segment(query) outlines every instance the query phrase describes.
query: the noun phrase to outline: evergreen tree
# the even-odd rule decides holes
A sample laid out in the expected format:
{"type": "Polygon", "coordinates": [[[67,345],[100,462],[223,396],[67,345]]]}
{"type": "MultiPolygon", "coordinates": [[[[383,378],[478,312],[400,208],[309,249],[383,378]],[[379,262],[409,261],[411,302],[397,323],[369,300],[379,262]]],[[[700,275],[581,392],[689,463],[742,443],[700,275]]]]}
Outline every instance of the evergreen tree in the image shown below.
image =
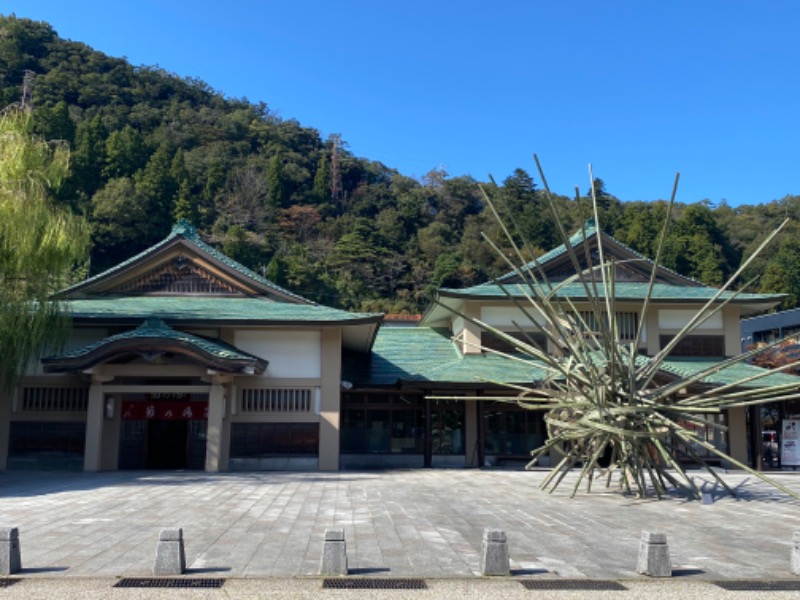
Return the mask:
{"type": "Polygon", "coordinates": [[[331,201],[330,168],[328,156],[323,155],[319,159],[313,183],[313,199],[319,204],[331,201]]]}

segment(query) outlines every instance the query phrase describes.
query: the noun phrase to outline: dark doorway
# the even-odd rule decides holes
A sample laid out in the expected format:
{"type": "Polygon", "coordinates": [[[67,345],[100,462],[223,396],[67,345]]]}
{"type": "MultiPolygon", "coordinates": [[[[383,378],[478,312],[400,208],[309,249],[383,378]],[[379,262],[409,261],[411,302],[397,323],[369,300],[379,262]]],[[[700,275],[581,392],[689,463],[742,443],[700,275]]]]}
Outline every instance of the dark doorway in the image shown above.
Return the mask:
{"type": "Polygon", "coordinates": [[[188,421],[184,420],[152,420],[147,423],[147,448],[146,469],[183,469],[187,467],[188,421]]]}

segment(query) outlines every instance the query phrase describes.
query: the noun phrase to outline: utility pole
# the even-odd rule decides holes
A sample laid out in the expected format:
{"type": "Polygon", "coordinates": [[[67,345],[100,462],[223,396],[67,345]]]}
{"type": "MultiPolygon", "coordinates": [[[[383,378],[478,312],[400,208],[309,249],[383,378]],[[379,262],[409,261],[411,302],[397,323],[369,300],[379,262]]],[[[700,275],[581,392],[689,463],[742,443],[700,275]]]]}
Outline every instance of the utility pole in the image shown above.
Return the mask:
{"type": "Polygon", "coordinates": [[[331,136],[333,144],[331,158],[331,179],[330,184],[332,201],[337,202],[341,199],[342,191],[341,176],[339,168],[338,155],[338,151],[341,137],[340,134],[332,134],[331,136]]]}
{"type": "Polygon", "coordinates": [[[21,107],[24,108],[30,109],[32,104],[33,80],[34,82],[35,72],[26,69],[23,81],[23,85],[21,103],[21,107]]]}

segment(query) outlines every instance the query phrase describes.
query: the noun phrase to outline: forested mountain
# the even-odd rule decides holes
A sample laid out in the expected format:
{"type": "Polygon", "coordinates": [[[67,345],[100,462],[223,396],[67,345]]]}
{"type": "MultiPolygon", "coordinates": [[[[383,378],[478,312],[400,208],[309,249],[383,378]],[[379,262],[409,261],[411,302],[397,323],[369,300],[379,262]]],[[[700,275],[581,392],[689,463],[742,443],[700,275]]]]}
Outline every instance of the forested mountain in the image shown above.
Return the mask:
{"type": "MultiPolygon", "coordinates": [[[[107,268],[163,238],[178,217],[192,221],[208,241],[270,279],[316,301],[346,309],[420,312],[437,286],[458,287],[482,282],[507,269],[480,237],[481,230],[498,239],[497,227],[486,209],[476,180],[433,170],[420,182],[376,161],[354,156],[336,135],[324,140],[316,129],[274,115],[266,104],[228,98],[203,82],[104,55],[79,42],[61,39],[48,23],[0,16],[0,106],[24,102],[32,107],[37,132],[48,139],[67,140],[72,150],[71,174],[58,199],[89,220],[92,229],[91,274],[107,268]]],[[[719,284],[784,216],[800,217],[800,195],[753,206],[733,207],[702,202],[677,206],[664,264],[708,284],[719,284]]],[[[484,186],[540,251],[559,243],[541,191],[527,171],[518,168],[495,185],[488,181],[484,186]]],[[[646,255],[652,255],[667,202],[621,202],[599,181],[602,226],[618,239],[646,255]]],[[[796,306],[800,298],[800,242],[793,224],[769,253],[750,269],[749,276],[761,276],[752,289],[790,294],[785,306],[796,306]]],[[[576,200],[558,196],[558,205],[571,229],[582,220],[576,200]]]]}

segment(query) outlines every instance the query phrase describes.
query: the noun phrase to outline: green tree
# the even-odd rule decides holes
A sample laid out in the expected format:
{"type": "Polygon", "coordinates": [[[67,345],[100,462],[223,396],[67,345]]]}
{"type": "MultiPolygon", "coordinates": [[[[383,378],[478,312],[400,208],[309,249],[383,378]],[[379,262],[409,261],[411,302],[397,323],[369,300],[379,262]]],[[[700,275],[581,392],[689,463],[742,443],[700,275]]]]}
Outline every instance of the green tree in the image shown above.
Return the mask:
{"type": "Polygon", "coordinates": [[[269,203],[275,208],[279,208],[283,207],[287,200],[286,178],[284,173],[282,157],[280,152],[276,152],[269,160],[266,173],[266,177],[269,203]]]}
{"type": "Polygon", "coordinates": [[[106,162],[103,173],[106,177],[112,178],[133,176],[138,170],[144,167],[148,159],[148,151],[143,137],[141,133],[128,124],[120,130],[115,131],[110,134],[106,142],[106,162]]]}
{"type": "Polygon", "coordinates": [[[319,160],[314,178],[313,187],[313,199],[319,204],[331,201],[331,195],[330,168],[328,156],[322,155],[319,160]]]}
{"type": "Polygon", "coordinates": [[[142,237],[146,243],[153,243],[168,233],[172,223],[172,212],[174,199],[178,186],[172,175],[172,163],[173,157],[169,145],[164,142],[150,158],[145,168],[137,173],[134,179],[137,199],[143,203],[143,208],[147,216],[146,221],[141,224],[142,237]]]}
{"type": "Polygon", "coordinates": [[[781,308],[787,309],[796,307],[800,302],[800,241],[793,237],[783,239],[776,253],[771,257],[761,278],[759,291],[763,293],[782,293],[787,294],[787,298],[781,303],[781,308]]]}
{"type": "Polygon", "coordinates": [[[51,294],[69,282],[70,273],[85,258],[88,241],[88,228],[84,222],[53,204],[51,194],[65,178],[68,169],[69,151],[65,144],[50,144],[32,135],[32,119],[29,111],[7,110],[0,115],[0,282],[0,384],[7,387],[13,384],[32,357],[57,348],[64,341],[67,330],[66,321],[57,303],[51,300],[51,294]]]}

